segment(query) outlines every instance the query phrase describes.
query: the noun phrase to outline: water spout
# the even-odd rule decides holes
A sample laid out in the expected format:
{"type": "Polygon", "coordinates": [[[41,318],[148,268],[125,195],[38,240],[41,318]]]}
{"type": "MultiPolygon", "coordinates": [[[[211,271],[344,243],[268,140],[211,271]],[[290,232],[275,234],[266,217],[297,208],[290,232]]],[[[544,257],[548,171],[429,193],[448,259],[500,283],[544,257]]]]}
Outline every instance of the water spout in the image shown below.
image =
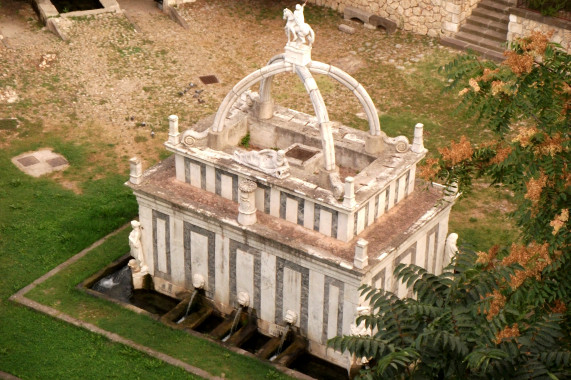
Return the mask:
{"type": "Polygon", "coordinates": [[[184,313],[183,317],[176,323],[178,324],[182,323],[188,316],[192,306],[194,300],[197,293],[198,293],[198,289],[195,288],[195,289],[192,294],[186,309],[185,315],[184,313]]]}
{"type": "Polygon", "coordinates": [[[236,328],[240,320],[241,312],[242,312],[242,308],[238,308],[236,312],[232,325],[229,335],[230,337],[236,330],[236,328]]]}
{"type": "Polygon", "coordinates": [[[286,322],[286,329],[284,332],[281,337],[280,343],[276,352],[272,357],[270,361],[274,359],[279,355],[281,354],[284,345],[291,328],[297,321],[297,313],[291,310],[287,310],[285,315],[284,318],[284,322],[286,322]]]}
{"type": "Polygon", "coordinates": [[[111,288],[119,284],[119,282],[115,282],[113,278],[103,278],[99,283],[100,287],[108,289],[111,288]]]}
{"type": "Polygon", "coordinates": [[[273,358],[277,357],[282,352],[283,348],[284,345],[291,327],[291,324],[288,323],[286,326],[286,330],[285,331],[282,335],[281,338],[280,343],[276,352],[273,358]]]}
{"type": "Polygon", "coordinates": [[[127,265],[117,272],[106,276],[93,285],[92,289],[124,302],[128,302],[133,290],[131,270],[127,265]]]}
{"type": "Polygon", "coordinates": [[[182,323],[188,316],[190,311],[193,304],[193,302],[199,290],[204,288],[205,282],[205,280],[203,276],[199,274],[194,274],[192,277],[192,282],[194,289],[186,309],[186,311],[184,315],[177,323],[178,324],[182,323]]]}

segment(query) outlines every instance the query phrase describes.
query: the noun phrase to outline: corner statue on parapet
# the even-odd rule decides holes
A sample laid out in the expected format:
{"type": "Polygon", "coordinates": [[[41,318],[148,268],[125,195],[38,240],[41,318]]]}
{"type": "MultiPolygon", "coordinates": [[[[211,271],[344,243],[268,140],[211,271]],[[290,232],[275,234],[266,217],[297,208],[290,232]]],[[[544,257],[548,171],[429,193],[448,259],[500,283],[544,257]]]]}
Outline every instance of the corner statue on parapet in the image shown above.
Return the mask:
{"type": "Polygon", "coordinates": [[[288,38],[288,45],[293,44],[298,47],[306,44],[306,37],[309,48],[310,48],[315,40],[315,34],[312,28],[305,21],[304,12],[305,2],[303,5],[297,4],[294,13],[287,8],[284,9],[282,18],[286,20],[285,31],[288,38]]]}

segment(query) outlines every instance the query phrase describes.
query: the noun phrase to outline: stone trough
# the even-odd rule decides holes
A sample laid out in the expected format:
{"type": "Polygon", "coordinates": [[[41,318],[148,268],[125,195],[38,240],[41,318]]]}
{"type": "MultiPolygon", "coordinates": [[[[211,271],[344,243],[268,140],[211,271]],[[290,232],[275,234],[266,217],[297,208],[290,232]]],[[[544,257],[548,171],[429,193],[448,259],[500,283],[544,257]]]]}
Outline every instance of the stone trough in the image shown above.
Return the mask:
{"type": "MultiPolygon", "coordinates": [[[[281,370],[289,368],[288,373],[298,378],[309,379],[302,373],[310,370],[305,362],[301,364],[301,373],[291,369],[292,365],[300,366],[299,357],[310,358],[311,356],[307,351],[308,341],[300,335],[296,329],[276,330],[277,336],[264,335],[258,331],[256,310],[251,308],[235,309],[228,315],[218,310],[212,301],[201,293],[180,295],[182,299],[172,298],[152,290],[152,282],[147,283],[148,289],[134,289],[131,280],[131,272],[128,262],[133,259],[129,254],[121,257],[78,285],[79,289],[91,295],[102,298],[159,321],[172,328],[186,331],[192,334],[220,344],[233,351],[270,362],[281,370]]],[[[324,374],[312,373],[312,377],[318,379],[348,379],[346,369],[329,364],[329,372],[324,374]]]]}
{"type": "MultiPolygon", "coordinates": [[[[120,13],[122,12],[118,3],[114,0],[91,0],[86,3],[87,4],[86,9],[68,12],[64,12],[65,8],[61,7],[61,11],[49,0],[33,0],[32,5],[39,17],[41,22],[45,24],[48,29],[63,40],[67,40],[67,38],[60,27],[60,23],[72,17],[77,17],[90,16],[105,13],[120,13]],[[94,8],[90,8],[94,4],[98,4],[101,5],[94,8]]],[[[81,3],[81,1],[71,2],[73,3],[81,3]]],[[[73,5],[77,8],[77,4],[73,5]]]]}
{"type": "Polygon", "coordinates": [[[344,19],[349,20],[358,20],[363,22],[364,26],[368,28],[373,29],[381,28],[385,30],[387,34],[391,34],[395,32],[397,28],[397,24],[394,22],[388,19],[364,10],[354,7],[349,7],[344,8],[344,19]]]}

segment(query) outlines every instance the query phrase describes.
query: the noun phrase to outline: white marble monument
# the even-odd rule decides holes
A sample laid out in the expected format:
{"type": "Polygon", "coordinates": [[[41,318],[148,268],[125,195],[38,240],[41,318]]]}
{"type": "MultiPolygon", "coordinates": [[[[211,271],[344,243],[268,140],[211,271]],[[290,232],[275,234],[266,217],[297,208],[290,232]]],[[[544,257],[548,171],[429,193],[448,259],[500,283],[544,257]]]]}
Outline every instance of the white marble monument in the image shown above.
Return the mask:
{"type": "Polygon", "coordinates": [[[287,326],[308,340],[308,350],[315,355],[343,366],[351,365],[353,358],[327,348],[327,340],[341,334],[368,334],[354,319],[367,307],[358,290],[362,284],[368,284],[406,296],[410,290],[393,278],[393,270],[399,263],[413,263],[439,274],[450,259],[445,250],[449,213],[455,198],[447,195],[441,186],[418,186],[416,166],[425,156],[421,124],[410,125],[410,138],[403,136],[389,138],[381,130],[376,108],[364,87],[346,72],[334,66],[310,59],[315,36],[303,19],[303,6],[298,6],[294,12],[284,11],[289,38],[284,53],[271,58],[266,66],[251,73],[232,87],[213,117],[202,120],[180,132],[177,117],[170,116],[169,140],[164,145],[173,155],[139,176],[135,167],[129,184],[139,202],[141,245],[139,265],[147,265],[156,290],[173,296],[194,290],[193,277],[201,275],[203,292],[221,312],[229,314],[246,303],[256,312],[261,333],[279,335],[287,326]],[[369,123],[368,131],[359,131],[332,121],[313,75],[325,75],[339,82],[361,105],[369,123]],[[294,75],[302,82],[313,105],[314,115],[280,107],[272,98],[272,81],[276,75],[294,75]],[[252,150],[246,151],[238,145],[248,133],[252,150]]]}

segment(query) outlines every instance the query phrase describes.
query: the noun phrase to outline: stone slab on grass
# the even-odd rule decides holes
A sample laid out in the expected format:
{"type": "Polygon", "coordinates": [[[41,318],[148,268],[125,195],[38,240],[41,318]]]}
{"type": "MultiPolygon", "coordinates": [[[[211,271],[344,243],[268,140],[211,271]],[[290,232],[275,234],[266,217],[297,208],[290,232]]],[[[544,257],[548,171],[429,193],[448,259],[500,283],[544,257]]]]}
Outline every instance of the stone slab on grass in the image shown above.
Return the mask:
{"type": "Polygon", "coordinates": [[[47,148],[32,152],[26,152],[12,158],[12,162],[21,170],[27,174],[34,177],[38,177],[56,171],[66,170],[69,166],[68,162],[61,154],[54,153],[51,149],[47,148]]]}
{"type": "Polygon", "coordinates": [[[338,27],[339,30],[345,33],[352,34],[354,34],[356,29],[348,25],[344,24],[340,24],[338,27]]]}

